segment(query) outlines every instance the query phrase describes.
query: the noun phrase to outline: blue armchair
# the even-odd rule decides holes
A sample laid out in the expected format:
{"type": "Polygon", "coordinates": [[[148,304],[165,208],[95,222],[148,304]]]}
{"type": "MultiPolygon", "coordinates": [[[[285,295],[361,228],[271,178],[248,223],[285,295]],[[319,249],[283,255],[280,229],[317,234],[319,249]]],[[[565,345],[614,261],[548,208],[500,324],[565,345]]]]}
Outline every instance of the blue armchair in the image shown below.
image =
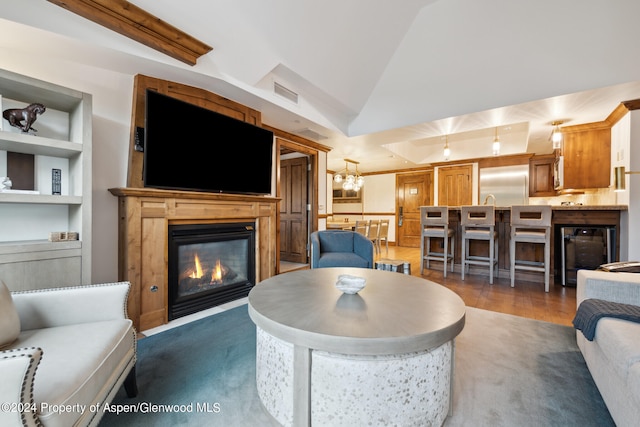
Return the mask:
{"type": "Polygon", "coordinates": [[[310,236],[311,242],[311,268],[338,267],[349,267],[374,268],[373,255],[374,249],[373,244],[367,237],[355,232],[340,230],[326,230],[313,232],[310,236]]]}

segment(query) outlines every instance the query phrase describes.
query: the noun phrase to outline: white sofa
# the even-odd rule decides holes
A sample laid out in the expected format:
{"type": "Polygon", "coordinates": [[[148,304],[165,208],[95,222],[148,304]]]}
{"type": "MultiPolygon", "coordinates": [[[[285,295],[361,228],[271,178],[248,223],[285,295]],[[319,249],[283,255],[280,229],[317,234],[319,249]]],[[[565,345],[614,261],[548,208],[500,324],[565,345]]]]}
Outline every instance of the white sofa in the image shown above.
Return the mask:
{"type": "MultiPolygon", "coordinates": [[[[592,376],[617,426],[637,426],[640,421],[640,323],[605,317],[598,320],[593,341],[587,340],[581,331],[577,330],[577,343],[583,355],[592,376]]],[[[591,298],[640,306],[640,273],[615,273],[599,271],[581,270],[578,273],[576,297],[578,307],[583,300],[591,298]]]]}
{"type": "Polygon", "coordinates": [[[127,392],[131,397],[137,393],[135,380],[136,334],[131,321],[126,314],[126,304],[130,286],[127,282],[10,293],[0,280],[0,425],[4,427],[21,426],[67,427],[74,426],[97,426],[103,414],[104,403],[110,402],[123,382],[127,392]]]}

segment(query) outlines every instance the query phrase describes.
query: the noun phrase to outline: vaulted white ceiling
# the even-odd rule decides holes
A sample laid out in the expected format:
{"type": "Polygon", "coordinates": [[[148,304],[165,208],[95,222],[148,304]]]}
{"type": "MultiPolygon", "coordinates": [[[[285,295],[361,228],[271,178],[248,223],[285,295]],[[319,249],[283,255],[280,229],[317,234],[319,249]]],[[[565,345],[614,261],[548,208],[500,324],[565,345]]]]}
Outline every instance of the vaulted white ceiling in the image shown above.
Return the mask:
{"type": "Polygon", "coordinates": [[[320,135],[318,142],[333,147],[327,159],[330,170],[344,167],[343,157],[359,160],[361,172],[419,166],[442,160],[443,135],[448,135],[453,159],[488,156],[497,126],[503,154],[551,151],[549,122],[560,119],[571,125],[604,120],[621,101],[640,98],[640,46],[635,35],[640,6],[637,0],[421,0],[384,0],[130,0],[136,5],[215,48],[191,67],[43,0],[0,1],[0,47],[29,50],[40,55],[55,55],[79,62],[133,74],[142,73],[202,87],[263,111],[263,122],[290,132],[320,135]],[[275,82],[298,95],[295,103],[274,93],[275,82]]]}

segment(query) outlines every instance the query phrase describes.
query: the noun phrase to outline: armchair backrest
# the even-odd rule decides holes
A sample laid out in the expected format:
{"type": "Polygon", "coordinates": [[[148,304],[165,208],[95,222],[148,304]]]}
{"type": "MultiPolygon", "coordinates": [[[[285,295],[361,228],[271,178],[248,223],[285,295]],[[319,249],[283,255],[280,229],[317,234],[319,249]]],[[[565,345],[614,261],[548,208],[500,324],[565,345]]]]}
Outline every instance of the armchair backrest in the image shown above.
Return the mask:
{"type": "Polygon", "coordinates": [[[368,269],[373,267],[373,244],[369,239],[361,234],[352,231],[338,230],[324,230],[314,232],[310,235],[311,245],[311,269],[318,265],[322,253],[353,253],[359,255],[369,263],[368,269]]]}

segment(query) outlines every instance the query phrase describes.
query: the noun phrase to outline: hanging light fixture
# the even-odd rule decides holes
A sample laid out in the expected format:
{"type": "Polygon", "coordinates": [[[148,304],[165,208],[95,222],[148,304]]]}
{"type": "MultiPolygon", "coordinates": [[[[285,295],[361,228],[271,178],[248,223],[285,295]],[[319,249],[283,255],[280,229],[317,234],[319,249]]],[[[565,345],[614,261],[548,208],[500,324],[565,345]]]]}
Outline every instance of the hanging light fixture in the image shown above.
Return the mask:
{"type": "Polygon", "coordinates": [[[448,136],[449,135],[445,135],[445,144],[443,152],[444,158],[445,160],[449,160],[451,153],[451,151],[449,147],[448,136]]]}
{"type": "Polygon", "coordinates": [[[344,159],[345,163],[344,176],[340,174],[344,171],[337,172],[334,176],[334,182],[338,183],[342,183],[343,189],[348,190],[352,190],[358,192],[364,184],[364,178],[360,174],[358,170],[358,166],[359,162],[352,160],[348,159],[344,159]],[[350,163],[355,165],[355,176],[349,172],[348,165],[350,163]]]}
{"type": "Polygon", "coordinates": [[[554,121],[550,124],[555,127],[554,128],[551,135],[552,147],[554,149],[560,149],[562,146],[562,140],[563,138],[562,133],[559,127],[560,125],[564,123],[564,122],[560,120],[561,121],[554,121]]]}
{"type": "Polygon", "coordinates": [[[494,156],[498,156],[500,153],[500,143],[498,135],[498,127],[496,127],[495,130],[495,137],[492,146],[492,151],[494,156]]]}

